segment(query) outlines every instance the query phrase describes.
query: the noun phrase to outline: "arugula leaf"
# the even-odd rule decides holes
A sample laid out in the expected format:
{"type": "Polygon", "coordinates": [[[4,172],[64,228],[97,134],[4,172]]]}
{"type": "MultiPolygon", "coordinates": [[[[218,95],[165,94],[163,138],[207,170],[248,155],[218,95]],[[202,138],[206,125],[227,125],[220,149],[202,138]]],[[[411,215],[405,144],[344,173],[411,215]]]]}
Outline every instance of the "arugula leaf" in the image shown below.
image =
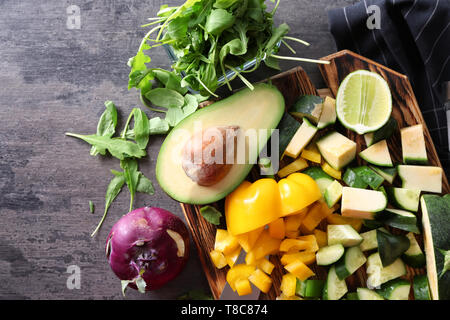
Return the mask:
{"type": "Polygon", "coordinates": [[[128,188],[130,193],[130,206],[129,211],[133,210],[134,199],[136,191],[140,176],[138,170],[138,164],[136,160],[134,159],[125,159],[120,162],[120,165],[123,170],[123,175],[128,188]]]}
{"type": "Polygon", "coordinates": [[[149,120],[146,114],[141,109],[135,108],[133,113],[134,117],[134,139],[139,147],[142,149],[146,149],[149,140],[150,130],[150,125],[149,120]]]}
{"type": "MultiPolygon", "coordinates": [[[[101,116],[98,123],[97,128],[97,135],[102,136],[111,137],[115,134],[115,130],[117,123],[117,109],[112,101],[106,101],[105,104],[106,109],[101,116]]],[[[90,153],[92,156],[96,156],[99,152],[96,146],[92,146],[90,153]]],[[[102,154],[106,150],[101,150],[102,154]]]]}
{"type": "Polygon", "coordinates": [[[168,124],[172,127],[175,127],[179,122],[185,118],[185,115],[182,109],[176,106],[169,106],[168,110],[167,111],[165,120],[166,120],[168,124]]]}
{"type": "Polygon", "coordinates": [[[139,173],[139,178],[138,182],[136,186],[136,191],[141,193],[145,193],[153,196],[155,191],[152,183],[151,180],[146,177],[140,172],[139,173]]]}
{"type": "Polygon", "coordinates": [[[128,157],[141,158],[145,156],[146,152],[140,148],[137,144],[118,138],[111,138],[103,136],[91,135],[82,135],[70,133],[66,133],[67,136],[78,138],[96,147],[100,154],[105,155],[104,150],[108,150],[111,155],[119,159],[119,160],[123,160],[128,157]]]}
{"type": "Polygon", "coordinates": [[[190,115],[196,111],[198,109],[199,105],[197,98],[194,95],[188,94],[185,97],[185,104],[183,108],[184,117],[186,117],[190,115]]]}
{"type": "Polygon", "coordinates": [[[439,280],[449,269],[450,271],[450,250],[448,250],[446,251],[438,248],[438,251],[442,254],[444,258],[444,262],[443,267],[439,275],[439,280]]]}
{"type": "Polygon", "coordinates": [[[222,217],[222,213],[215,208],[211,206],[208,205],[201,208],[200,211],[201,215],[209,222],[212,224],[217,225],[221,224],[220,223],[220,218],[222,217]]]}
{"type": "Polygon", "coordinates": [[[165,88],[156,88],[144,94],[146,98],[153,104],[159,107],[168,108],[172,106],[176,106],[181,108],[184,104],[184,96],[177,92],[177,91],[165,88]]]}
{"type": "Polygon", "coordinates": [[[234,15],[223,9],[213,9],[209,15],[206,21],[205,28],[207,32],[213,35],[217,36],[221,34],[225,30],[233,26],[236,19],[234,15]]]}
{"type": "Polygon", "coordinates": [[[122,188],[125,183],[125,178],[123,174],[119,175],[115,175],[115,176],[108,185],[105,197],[105,206],[104,213],[99,223],[93,232],[92,231],[91,237],[93,237],[98,231],[103,223],[105,219],[110,206],[122,189],[122,188]]]}
{"type": "Polygon", "coordinates": [[[152,135],[166,134],[170,129],[169,123],[165,120],[160,118],[161,117],[155,117],[149,120],[149,134],[152,135]]]}

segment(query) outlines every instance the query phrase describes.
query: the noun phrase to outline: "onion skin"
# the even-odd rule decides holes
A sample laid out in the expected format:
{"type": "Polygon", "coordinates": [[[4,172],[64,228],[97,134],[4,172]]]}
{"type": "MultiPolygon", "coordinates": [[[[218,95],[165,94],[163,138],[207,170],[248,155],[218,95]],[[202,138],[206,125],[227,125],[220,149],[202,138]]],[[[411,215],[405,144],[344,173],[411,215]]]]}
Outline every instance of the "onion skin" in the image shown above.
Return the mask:
{"type": "MultiPolygon", "coordinates": [[[[137,278],[140,272],[144,270],[142,277],[146,284],[145,291],[156,290],[177,276],[185,266],[189,255],[189,233],[183,221],[169,211],[159,208],[144,207],[130,212],[117,221],[109,233],[106,244],[106,255],[112,270],[120,280],[132,280],[137,278]],[[185,253],[180,257],[180,250],[175,241],[166,230],[170,230],[179,234],[184,243],[181,253],[185,253]]],[[[130,283],[129,287],[137,289],[135,283],[130,283]]]]}

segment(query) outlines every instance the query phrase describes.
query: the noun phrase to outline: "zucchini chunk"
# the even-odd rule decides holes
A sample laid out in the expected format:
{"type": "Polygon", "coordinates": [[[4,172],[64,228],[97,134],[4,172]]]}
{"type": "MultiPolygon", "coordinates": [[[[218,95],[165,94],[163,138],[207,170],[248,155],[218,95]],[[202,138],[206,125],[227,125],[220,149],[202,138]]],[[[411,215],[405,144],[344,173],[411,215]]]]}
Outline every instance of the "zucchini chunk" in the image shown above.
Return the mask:
{"type": "Polygon", "coordinates": [[[343,177],[343,181],[347,184],[347,186],[354,188],[366,189],[368,186],[368,184],[355,172],[354,168],[347,168],[345,172],[343,177]]]}
{"type": "Polygon", "coordinates": [[[328,96],[326,96],[323,103],[323,107],[322,114],[317,125],[318,129],[322,129],[330,125],[335,124],[337,118],[336,109],[336,100],[328,96]]]}
{"type": "Polygon", "coordinates": [[[415,300],[431,300],[431,298],[428,281],[427,275],[415,275],[413,279],[413,288],[414,296],[415,300]]]}
{"type": "Polygon", "coordinates": [[[344,246],[340,243],[339,243],[331,245],[320,248],[318,252],[316,254],[316,261],[317,265],[326,266],[326,265],[330,265],[338,261],[344,254],[345,250],[344,246]]]}
{"type": "Polygon", "coordinates": [[[336,273],[340,280],[343,280],[355,272],[362,266],[366,263],[367,259],[362,251],[359,246],[352,246],[354,247],[347,248],[345,253],[343,257],[335,264],[336,269],[336,273]]]}
{"type": "Polygon", "coordinates": [[[332,184],[335,180],[321,169],[323,168],[317,167],[311,167],[302,172],[308,175],[315,180],[320,190],[322,195],[324,195],[328,186],[332,184]]]}
{"type": "Polygon", "coordinates": [[[402,230],[419,234],[420,232],[417,225],[417,217],[412,213],[404,210],[394,209],[385,209],[384,215],[381,219],[384,223],[394,228],[402,230]]]}
{"type": "Polygon", "coordinates": [[[368,276],[367,281],[367,286],[370,288],[375,288],[380,286],[384,283],[402,276],[406,274],[406,269],[405,265],[399,257],[391,264],[386,267],[383,267],[380,256],[379,251],[370,255],[367,259],[367,266],[366,271],[368,276]]]}
{"type": "Polygon", "coordinates": [[[424,165],[428,164],[428,160],[422,124],[418,124],[410,127],[403,128],[400,130],[401,136],[402,149],[403,161],[406,164],[419,164],[424,165]]]}
{"type": "Polygon", "coordinates": [[[329,269],[328,273],[327,278],[323,292],[323,300],[338,300],[344,296],[348,291],[348,289],[345,280],[340,280],[337,275],[335,270],[335,266],[334,265],[329,269]]]}
{"type": "Polygon", "coordinates": [[[415,268],[421,268],[425,266],[426,261],[425,256],[416,239],[413,233],[411,232],[410,232],[406,235],[410,242],[410,244],[409,248],[402,256],[402,260],[408,265],[415,268]]]}
{"type": "Polygon", "coordinates": [[[342,196],[342,192],[343,188],[341,184],[336,180],[326,188],[324,196],[324,199],[327,204],[329,208],[331,208],[338,203],[342,196]]]}
{"type": "Polygon", "coordinates": [[[385,179],[367,166],[359,166],[361,167],[354,168],[354,170],[358,176],[372,188],[372,189],[376,190],[381,186],[385,179]]]}
{"type": "Polygon", "coordinates": [[[359,245],[363,240],[363,239],[354,228],[350,225],[333,225],[329,224],[327,227],[328,245],[330,246],[336,244],[341,244],[345,247],[350,247],[359,245]]]}
{"type": "Polygon", "coordinates": [[[391,184],[393,184],[394,180],[397,175],[397,169],[396,167],[388,168],[382,168],[373,166],[369,166],[369,168],[370,168],[382,177],[391,184]]]}
{"type": "Polygon", "coordinates": [[[402,181],[402,187],[408,189],[413,189],[437,193],[442,193],[442,175],[443,171],[441,167],[424,166],[402,165],[398,165],[398,174],[402,181]]]}
{"type": "Polygon", "coordinates": [[[386,299],[391,300],[408,300],[411,287],[411,285],[409,281],[402,279],[395,279],[388,282],[384,283],[381,287],[377,292],[386,299]]]}
{"type": "Polygon", "coordinates": [[[379,191],[360,189],[356,188],[344,187],[343,189],[341,205],[341,212],[342,216],[352,217],[356,218],[365,219],[374,219],[377,212],[383,211],[387,205],[387,201],[386,197],[383,192],[379,191]]]}
{"type": "Polygon", "coordinates": [[[356,158],[356,143],[345,136],[335,131],[333,131],[328,134],[320,138],[316,143],[317,146],[322,156],[328,164],[336,170],[340,170],[356,158]]]}
{"type": "Polygon", "coordinates": [[[292,158],[297,159],[303,149],[307,146],[314,136],[318,130],[307,118],[304,118],[302,124],[295,134],[291,141],[289,143],[284,152],[284,154],[292,158]]]}
{"type": "Polygon", "coordinates": [[[382,140],[372,145],[363,151],[359,153],[360,157],[369,163],[379,166],[386,167],[393,167],[392,160],[389,151],[386,140],[382,140]]]}
{"type": "Polygon", "coordinates": [[[365,134],[364,137],[366,143],[368,147],[382,140],[384,140],[390,138],[394,132],[398,127],[398,123],[392,116],[385,125],[379,129],[374,132],[365,134]]]}
{"type": "Polygon", "coordinates": [[[393,235],[383,231],[377,230],[377,238],[379,255],[382,263],[383,267],[387,267],[396,261],[403,254],[407,251],[410,245],[409,239],[403,235],[393,235]]]}
{"type": "Polygon", "coordinates": [[[376,292],[376,291],[365,288],[357,288],[357,294],[358,300],[384,300],[384,298],[376,292]]]}
{"type": "Polygon", "coordinates": [[[295,117],[300,118],[305,118],[305,117],[316,124],[318,123],[320,118],[322,114],[323,106],[323,100],[321,97],[313,95],[302,95],[292,107],[288,112],[295,117]]]}
{"type": "Polygon", "coordinates": [[[403,188],[387,187],[386,190],[388,197],[389,201],[394,205],[402,209],[414,212],[417,212],[419,207],[420,194],[420,190],[407,189],[403,188]]]}

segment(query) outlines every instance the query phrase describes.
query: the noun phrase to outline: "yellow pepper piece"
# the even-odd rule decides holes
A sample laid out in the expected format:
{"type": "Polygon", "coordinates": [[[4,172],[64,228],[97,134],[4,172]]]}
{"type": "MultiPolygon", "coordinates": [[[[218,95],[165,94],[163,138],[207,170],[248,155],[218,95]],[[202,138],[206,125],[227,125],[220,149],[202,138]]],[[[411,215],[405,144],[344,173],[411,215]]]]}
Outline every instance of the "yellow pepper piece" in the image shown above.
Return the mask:
{"type": "Polygon", "coordinates": [[[283,179],[278,182],[281,199],[281,216],[287,216],[293,214],[300,213],[302,210],[322,197],[318,186],[314,179],[305,174],[299,173],[294,173],[283,179]]]}
{"type": "Polygon", "coordinates": [[[313,231],[320,223],[324,219],[334,211],[328,208],[327,204],[322,202],[316,202],[308,212],[307,216],[303,220],[300,228],[301,232],[305,234],[309,234],[313,233],[313,231]]]}
{"type": "Polygon", "coordinates": [[[269,234],[272,238],[279,239],[281,240],[285,238],[285,226],[283,218],[280,218],[270,223],[268,228],[269,232],[269,234]]]}
{"type": "Polygon", "coordinates": [[[248,279],[238,279],[235,283],[236,290],[239,296],[241,296],[248,295],[252,293],[252,289],[250,283],[248,279]]]}
{"type": "Polygon", "coordinates": [[[252,183],[245,181],[234,191],[226,197],[225,208],[226,221],[229,232],[233,235],[239,235],[262,227],[280,217],[280,213],[281,201],[277,183],[274,179],[264,178],[252,183]]]}
{"type": "Polygon", "coordinates": [[[290,296],[289,297],[285,295],[282,292],[277,298],[276,296],[276,300],[303,300],[302,298],[296,295],[290,296]]]}
{"type": "Polygon", "coordinates": [[[214,250],[210,252],[210,256],[211,260],[216,267],[216,268],[221,269],[227,265],[227,261],[224,255],[220,252],[216,250],[214,250]]]}
{"type": "Polygon", "coordinates": [[[295,295],[296,291],[296,282],[297,284],[296,276],[290,273],[286,273],[288,274],[283,275],[280,288],[282,292],[286,297],[290,297],[295,295]]]}
{"type": "Polygon", "coordinates": [[[286,230],[286,238],[293,239],[297,238],[300,234],[300,231],[299,230],[289,231],[291,230],[286,230]]]}
{"type": "Polygon", "coordinates": [[[304,149],[301,154],[301,157],[312,162],[320,164],[321,162],[321,156],[319,152],[311,151],[313,150],[304,149]]]}
{"type": "Polygon", "coordinates": [[[342,171],[337,170],[333,168],[326,162],[325,161],[322,165],[322,169],[328,174],[338,180],[341,180],[342,175],[342,171]]]}
{"type": "Polygon", "coordinates": [[[280,262],[284,265],[286,265],[296,261],[300,261],[307,265],[309,265],[315,262],[316,260],[316,254],[313,252],[302,251],[304,252],[288,253],[284,254],[280,259],[280,262]]]}
{"type": "Polygon", "coordinates": [[[310,277],[315,275],[315,273],[302,262],[300,261],[294,261],[284,266],[285,269],[299,279],[299,280],[304,281],[310,277]]]}
{"type": "Polygon", "coordinates": [[[344,217],[339,214],[332,214],[326,217],[327,221],[328,224],[337,225],[342,225],[349,224],[358,232],[361,230],[363,222],[362,219],[358,219],[354,218],[344,217]]]}
{"type": "Polygon", "coordinates": [[[275,266],[275,265],[271,263],[268,259],[264,258],[257,261],[257,267],[263,271],[267,274],[271,274],[275,266]]]}
{"type": "Polygon", "coordinates": [[[261,227],[257,229],[243,234],[237,235],[236,238],[242,248],[245,252],[249,252],[253,247],[256,241],[265,227],[261,227]]]}
{"type": "Polygon", "coordinates": [[[251,255],[255,262],[260,259],[264,258],[265,256],[277,253],[280,246],[281,240],[277,239],[271,237],[267,229],[265,229],[261,234],[255,244],[253,248],[247,255],[251,255]]]}
{"type": "Polygon", "coordinates": [[[285,225],[285,230],[288,231],[297,231],[299,228],[301,224],[303,219],[306,215],[307,211],[306,207],[303,212],[294,215],[290,215],[285,218],[284,217],[285,225]]]}
{"type": "Polygon", "coordinates": [[[308,246],[305,250],[305,251],[310,252],[315,252],[319,250],[319,247],[315,236],[313,235],[307,235],[305,236],[301,236],[296,238],[299,240],[308,242],[308,246]]]}
{"type": "Polygon", "coordinates": [[[277,175],[281,178],[287,177],[289,175],[295,172],[300,171],[305,169],[309,166],[307,162],[303,158],[299,158],[297,159],[286,166],[279,170],[277,175]]]}
{"type": "Polygon", "coordinates": [[[269,276],[259,269],[256,269],[249,277],[249,281],[252,283],[263,292],[266,293],[269,291],[272,285],[272,280],[269,276]]]}
{"type": "Polygon", "coordinates": [[[241,251],[241,247],[238,247],[236,250],[229,254],[226,254],[225,256],[227,263],[230,267],[233,267],[237,260],[241,251]]]}
{"type": "Polygon", "coordinates": [[[236,291],[236,287],[235,284],[237,280],[239,280],[243,279],[248,280],[248,277],[254,272],[255,268],[256,267],[244,264],[238,264],[229,269],[226,276],[226,279],[233,291],[236,291]]]}
{"type": "Polygon", "coordinates": [[[314,234],[316,238],[319,248],[321,248],[327,246],[327,233],[321,230],[317,229],[315,229],[314,232],[314,234]]]}
{"type": "Polygon", "coordinates": [[[233,252],[239,247],[239,243],[235,237],[230,234],[227,230],[220,229],[216,229],[216,234],[214,248],[216,250],[223,253],[225,255],[229,254],[233,252]]]}
{"type": "Polygon", "coordinates": [[[286,239],[281,242],[279,249],[279,251],[285,252],[289,252],[302,250],[306,250],[311,247],[311,242],[307,240],[291,239],[286,239]]]}

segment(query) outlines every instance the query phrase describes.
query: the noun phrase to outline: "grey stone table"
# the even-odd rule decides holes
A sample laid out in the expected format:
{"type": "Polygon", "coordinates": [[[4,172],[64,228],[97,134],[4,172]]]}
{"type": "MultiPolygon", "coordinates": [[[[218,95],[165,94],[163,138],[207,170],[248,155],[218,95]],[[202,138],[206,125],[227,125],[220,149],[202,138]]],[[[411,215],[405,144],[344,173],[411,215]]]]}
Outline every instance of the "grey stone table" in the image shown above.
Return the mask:
{"type": "MultiPolygon", "coordinates": [[[[110,168],[118,169],[118,162],[113,159],[90,156],[88,144],[64,136],[64,132],[94,133],[105,100],[113,100],[120,110],[121,121],[132,108],[140,105],[136,91],[127,91],[128,59],[134,55],[145,32],[140,26],[156,13],[162,4],[176,5],[183,1],[164,0],[152,1],[124,0],[0,0],[0,299],[123,299],[120,290],[120,283],[108,266],[104,252],[105,239],[114,222],[127,211],[129,199],[127,192],[122,192],[112,206],[102,229],[96,237],[91,238],[90,233],[99,220],[103,209],[105,191],[111,177],[110,168]],[[81,277],[79,289],[66,286],[71,265],[79,267],[81,277]],[[73,11],[67,10],[72,4],[79,8],[80,29],[73,29],[73,23],[66,24],[73,11]],[[89,212],[89,199],[96,203],[95,215],[89,212]]],[[[326,11],[333,7],[342,7],[356,2],[351,0],[284,0],[279,7],[276,23],[287,22],[291,27],[291,35],[304,39],[312,44],[309,48],[293,44],[298,56],[316,58],[335,52],[335,46],[328,29],[326,11]]],[[[193,251],[186,268],[177,278],[160,290],[142,295],[129,289],[126,299],[173,299],[193,289],[208,291],[208,285],[202,271],[194,246],[193,251]]],[[[162,138],[152,138],[147,156],[140,169],[155,182],[156,192],[154,196],[138,195],[134,207],[147,205],[163,207],[182,217],[180,206],[165,194],[156,183],[154,166],[162,138]]],[[[163,49],[152,52],[153,65],[168,68],[170,64],[163,49]]],[[[301,64],[318,87],[323,86],[317,65],[301,64]]],[[[263,79],[275,72],[262,69],[251,76],[251,80],[263,79]]],[[[298,64],[284,61],[282,68],[286,70],[298,64]]],[[[291,54],[284,48],[282,54],[291,54]]]]}

